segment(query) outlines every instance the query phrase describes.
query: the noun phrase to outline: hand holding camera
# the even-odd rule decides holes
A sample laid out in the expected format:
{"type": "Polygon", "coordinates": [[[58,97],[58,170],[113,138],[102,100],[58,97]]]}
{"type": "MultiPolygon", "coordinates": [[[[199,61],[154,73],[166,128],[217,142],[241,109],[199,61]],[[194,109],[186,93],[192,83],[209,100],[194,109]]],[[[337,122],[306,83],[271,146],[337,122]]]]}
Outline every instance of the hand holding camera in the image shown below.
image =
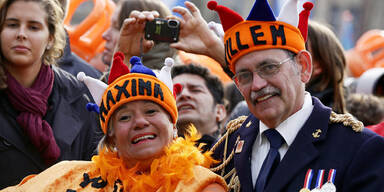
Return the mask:
{"type": "Polygon", "coordinates": [[[154,43],[152,40],[148,40],[144,39],[144,33],[145,25],[147,21],[151,21],[158,17],[159,13],[156,11],[142,11],[144,12],[136,11],[132,11],[129,18],[125,19],[123,23],[120,31],[120,35],[117,44],[116,51],[121,51],[125,56],[125,58],[129,58],[132,56],[140,56],[142,52],[147,52],[153,47],[154,43]],[[139,44],[142,43],[142,45],[139,44]],[[141,49],[142,46],[142,51],[141,49]]]}
{"type": "Polygon", "coordinates": [[[178,21],[174,19],[170,19],[166,20],[162,19],[158,19],[159,15],[158,11],[132,11],[129,18],[125,19],[121,28],[118,42],[116,51],[120,51],[124,54],[126,58],[130,58],[132,56],[139,56],[143,53],[147,52],[154,46],[154,42],[175,42],[178,40],[179,28],[180,25],[178,21]]]}
{"type": "Polygon", "coordinates": [[[127,59],[134,55],[138,56],[149,51],[154,46],[154,41],[159,42],[170,42],[170,47],[192,53],[206,55],[214,59],[223,65],[225,65],[224,46],[221,39],[210,29],[206,21],[202,17],[199,10],[193,3],[186,1],[185,3],[185,7],[180,7],[180,6],[173,8],[173,11],[181,15],[182,19],[175,16],[170,16],[166,19],[158,19],[159,15],[158,11],[132,11],[129,18],[125,20],[120,32],[120,38],[118,44],[118,50],[123,52],[127,59]]]}

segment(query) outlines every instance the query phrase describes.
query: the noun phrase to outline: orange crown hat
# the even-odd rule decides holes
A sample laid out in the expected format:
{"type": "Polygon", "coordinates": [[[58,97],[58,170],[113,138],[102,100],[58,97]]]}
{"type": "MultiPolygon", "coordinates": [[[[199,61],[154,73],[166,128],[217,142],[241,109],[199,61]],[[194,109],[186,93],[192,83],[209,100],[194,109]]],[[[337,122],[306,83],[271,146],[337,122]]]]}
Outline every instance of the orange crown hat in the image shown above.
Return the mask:
{"type": "Polygon", "coordinates": [[[305,45],[307,30],[307,24],[309,13],[313,6],[312,2],[306,2],[303,11],[300,15],[300,20],[297,11],[297,0],[287,0],[283,6],[277,20],[267,0],[256,0],[256,1],[249,15],[245,21],[239,14],[230,9],[220,5],[218,5],[216,1],[209,1],[207,5],[209,9],[217,11],[219,15],[225,33],[224,37],[225,49],[225,58],[230,70],[235,74],[235,65],[234,65],[239,58],[253,51],[260,50],[277,48],[290,50],[295,53],[305,49],[305,45]]]}
{"type": "MultiPolygon", "coordinates": [[[[175,124],[178,116],[176,102],[173,92],[173,86],[170,72],[174,62],[172,58],[167,58],[165,62],[165,66],[161,69],[159,77],[150,69],[144,66],[139,58],[135,56],[130,59],[132,66],[131,72],[123,62],[125,56],[118,51],[114,56],[113,62],[108,82],[108,85],[99,80],[86,76],[81,72],[76,76],[79,80],[84,82],[90,91],[96,103],[97,104],[88,104],[86,109],[95,111],[99,113],[101,126],[101,127],[105,135],[107,133],[108,125],[110,119],[115,110],[124,104],[129,102],[141,100],[146,100],[154,102],[163,107],[170,115],[173,123],[175,124]]],[[[174,86],[178,89],[177,85],[174,86]]]]}

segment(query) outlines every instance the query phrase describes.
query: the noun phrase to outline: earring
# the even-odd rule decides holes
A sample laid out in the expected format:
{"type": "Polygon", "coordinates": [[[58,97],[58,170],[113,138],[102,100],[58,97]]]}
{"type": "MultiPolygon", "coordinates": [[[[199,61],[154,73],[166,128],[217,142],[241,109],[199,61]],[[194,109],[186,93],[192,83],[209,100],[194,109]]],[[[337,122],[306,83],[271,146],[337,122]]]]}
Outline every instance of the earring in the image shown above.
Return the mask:
{"type": "Polygon", "coordinates": [[[47,51],[50,50],[51,46],[50,48],[49,44],[46,48],[47,51]]]}
{"type": "Polygon", "coordinates": [[[173,133],[173,137],[175,140],[178,136],[177,130],[175,129],[173,133]]]}

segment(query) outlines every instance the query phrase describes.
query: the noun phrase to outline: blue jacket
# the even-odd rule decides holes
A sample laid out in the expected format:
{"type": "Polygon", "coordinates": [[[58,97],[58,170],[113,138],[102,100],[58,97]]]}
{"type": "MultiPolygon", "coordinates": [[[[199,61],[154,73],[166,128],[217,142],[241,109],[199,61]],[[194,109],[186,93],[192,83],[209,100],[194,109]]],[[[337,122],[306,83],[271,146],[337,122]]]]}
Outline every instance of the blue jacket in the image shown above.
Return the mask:
{"type": "MultiPolygon", "coordinates": [[[[336,173],[334,182],[338,192],[377,191],[384,191],[384,139],[380,136],[367,129],[358,131],[354,131],[351,126],[346,126],[341,123],[330,122],[331,109],[325,106],[316,98],[312,97],[314,108],[309,118],[297,135],[294,141],[271,177],[266,186],[265,191],[270,192],[278,192],[282,191],[293,192],[297,192],[303,187],[307,170],[311,168],[314,172],[313,178],[310,183],[310,189],[315,188],[318,171],[323,169],[325,171],[323,183],[326,183],[329,169],[335,169],[336,173]]],[[[221,169],[215,172],[221,175],[225,175],[235,168],[237,176],[233,177],[240,182],[241,191],[246,192],[253,192],[251,168],[251,156],[253,144],[258,134],[259,128],[259,120],[251,115],[242,123],[241,127],[228,136],[228,144],[226,153],[226,157],[230,156],[231,152],[234,152],[234,156],[225,167],[224,174],[221,169]],[[243,147],[239,147],[235,154],[237,143],[243,143],[243,147]],[[235,142],[238,140],[245,142],[235,142]]],[[[219,160],[223,160],[225,144],[225,140],[214,147],[214,157],[219,160]]],[[[231,176],[225,179],[229,183],[231,176]]]]}

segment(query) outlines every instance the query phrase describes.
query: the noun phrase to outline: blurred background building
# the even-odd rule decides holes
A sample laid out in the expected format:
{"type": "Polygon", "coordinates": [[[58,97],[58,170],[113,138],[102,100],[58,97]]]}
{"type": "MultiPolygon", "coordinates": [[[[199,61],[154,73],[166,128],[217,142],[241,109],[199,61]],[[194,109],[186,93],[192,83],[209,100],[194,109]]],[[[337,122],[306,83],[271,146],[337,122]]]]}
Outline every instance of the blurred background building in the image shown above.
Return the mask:
{"type": "MultiPolygon", "coordinates": [[[[373,29],[377,29],[384,30],[384,0],[299,0],[298,10],[301,11],[302,5],[305,1],[310,1],[314,3],[314,7],[311,12],[311,19],[327,25],[334,31],[342,43],[345,50],[353,53],[349,55],[355,55],[353,47],[355,47],[357,40],[366,32],[373,29]]],[[[70,21],[71,25],[75,26],[83,22],[94,10],[94,4],[102,3],[108,1],[118,2],[120,0],[70,0],[71,4],[77,4],[78,6],[70,21]]],[[[256,0],[215,0],[221,5],[231,8],[245,18],[247,17],[255,1],[256,0]]],[[[198,6],[203,16],[208,22],[211,21],[220,22],[218,15],[215,11],[209,10],[206,6],[209,0],[189,0],[198,6]]],[[[268,0],[276,16],[278,16],[280,8],[286,0],[268,0]]],[[[184,0],[160,0],[162,1],[171,8],[177,6],[184,6],[184,0]]],[[[376,50],[373,54],[377,52],[376,50]]]]}
{"type": "MultiPolygon", "coordinates": [[[[384,29],[384,0],[304,0],[314,2],[315,6],[312,10],[311,19],[330,25],[342,42],[345,49],[347,50],[353,47],[356,40],[365,32],[371,29],[384,29]]],[[[221,5],[227,6],[237,12],[245,18],[246,18],[255,0],[215,0],[221,5]]],[[[209,0],[190,0],[200,8],[204,18],[208,21],[213,21],[220,22],[218,16],[215,12],[208,9],[206,5],[209,0]]],[[[71,22],[75,24],[83,20],[92,9],[93,4],[93,0],[84,0],[84,2],[78,9],[71,22]]],[[[276,15],[279,13],[279,7],[287,0],[268,0],[276,15]]],[[[161,0],[170,7],[174,7],[176,5],[183,5],[184,0],[161,0]]],[[[119,0],[113,0],[116,2],[119,0]]]]}

